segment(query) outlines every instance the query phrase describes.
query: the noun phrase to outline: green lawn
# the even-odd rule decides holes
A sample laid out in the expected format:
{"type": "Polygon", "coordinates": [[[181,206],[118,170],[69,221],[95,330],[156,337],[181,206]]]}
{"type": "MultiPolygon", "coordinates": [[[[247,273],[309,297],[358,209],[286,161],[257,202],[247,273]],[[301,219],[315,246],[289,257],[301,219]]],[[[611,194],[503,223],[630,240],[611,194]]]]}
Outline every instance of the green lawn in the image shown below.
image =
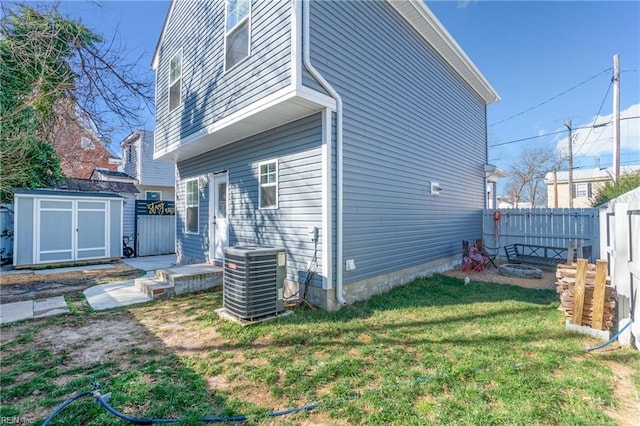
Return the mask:
{"type": "MultiPolygon", "coordinates": [[[[584,349],[601,342],[565,331],[555,292],[476,282],[466,286],[461,280],[435,275],[333,313],[304,310],[278,320],[244,328],[218,318],[213,310],[221,306],[221,292],[191,295],[110,312],[88,312],[80,308],[72,315],[2,327],[1,416],[43,420],[55,407],[78,391],[90,389],[93,381],[100,382],[103,392],[112,392],[111,405],[128,415],[161,418],[249,414],[249,424],[445,424],[617,424],[605,413],[616,412],[619,402],[614,390],[620,384],[614,373],[625,370],[634,404],[640,391],[640,353],[612,345],[601,351],[585,354],[584,349]],[[262,413],[320,402],[316,410],[267,419],[262,413]],[[109,327],[128,326],[134,339],[127,340],[126,334],[115,341],[109,327]],[[53,331],[63,340],[76,336],[68,347],[45,336],[53,331]],[[84,338],[76,337],[81,330],[96,330],[84,338]]],[[[51,424],[116,425],[127,423],[116,420],[88,397],[65,408],[51,424]]],[[[202,424],[192,420],[181,424],[202,424]]]]}

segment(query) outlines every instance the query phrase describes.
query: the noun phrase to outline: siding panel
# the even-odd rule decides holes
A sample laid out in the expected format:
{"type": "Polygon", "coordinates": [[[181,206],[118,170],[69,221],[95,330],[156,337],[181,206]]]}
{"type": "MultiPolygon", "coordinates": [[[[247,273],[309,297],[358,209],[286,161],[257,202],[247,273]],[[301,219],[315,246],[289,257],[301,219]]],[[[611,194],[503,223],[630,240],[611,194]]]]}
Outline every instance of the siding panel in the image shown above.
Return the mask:
{"type": "MultiPolygon", "coordinates": [[[[482,213],[485,186],[483,168],[486,161],[486,109],[482,98],[384,1],[367,2],[311,1],[311,54],[313,64],[341,95],[344,106],[344,260],[354,259],[358,269],[344,273],[344,282],[348,283],[457,254],[460,249],[460,239],[478,238],[482,233],[482,213]],[[430,181],[440,182],[442,193],[436,197],[430,194],[430,181]]],[[[317,88],[308,76],[303,75],[303,84],[317,88]]]]}
{"type": "MultiPolygon", "coordinates": [[[[306,274],[307,264],[313,256],[314,245],[309,238],[308,228],[315,226],[321,228],[322,219],[321,180],[321,114],[316,114],[185,161],[177,163],[177,179],[176,202],[178,245],[179,260],[185,263],[205,261],[208,252],[209,192],[207,177],[209,173],[226,170],[228,174],[229,226],[229,245],[250,244],[280,245],[287,248],[288,264],[288,280],[303,281],[306,274]],[[279,208],[275,210],[262,210],[258,208],[258,164],[263,161],[276,158],[279,165],[279,208]],[[185,233],[185,179],[200,177],[199,230],[198,235],[185,233]]],[[[319,268],[322,264],[321,253],[324,230],[320,229],[320,242],[318,246],[319,268]]],[[[318,275],[312,285],[321,286],[321,280],[318,275]]]]}
{"type": "Polygon", "coordinates": [[[243,62],[230,70],[224,71],[224,2],[176,1],[160,50],[157,75],[156,114],[156,151],[176,148],[182,139],[223,118],[290,84],[291,68],[290,59],[291,45],[291,2],[284,0],[252,1],[251,55],[243,62]],[[179,49],[183,49],[183,105],[170,113],[168,111],[168,69],[170,60],[179,49]]]}
{"type": "Polygon", "coordinates": [[[164,186],[173,187],[175,184],[175,167],[174,162],[157,160],[153,160],[154,142],[154,133],[149,131],[144,131],[136,146],[141,149],[140,168],[138,177],[140,185],[151,186],[164,186]]]}

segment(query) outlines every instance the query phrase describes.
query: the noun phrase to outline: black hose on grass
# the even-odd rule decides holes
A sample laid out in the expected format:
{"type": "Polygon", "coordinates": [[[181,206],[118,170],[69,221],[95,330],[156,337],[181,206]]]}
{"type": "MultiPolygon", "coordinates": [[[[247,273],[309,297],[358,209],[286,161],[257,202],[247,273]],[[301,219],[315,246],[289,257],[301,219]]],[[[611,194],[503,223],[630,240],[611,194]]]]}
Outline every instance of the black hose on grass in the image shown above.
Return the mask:
{"type": "MultiPolygon", "coordinates": [[[[147,418],[139,418],[128,416],[118,411],[108,404],[101,395],[98,395],[95,400],[108,411],[116,417],[134,424],[168,424],[181,422],[187,420],[184,418],[159,419],[147,418]]],[[[206,423],[246,421],[249,417],[246,415],[237,415],[235,416],[222,416],[204,417],[197,419],[197,421],[206,423]]],[[[263,415],[267,417],[276,417],[303,411],[310,411],[319,406],[320,404],[316,403],[305,406],[292,408],[284,410],[269,412],[263,415]]]]}
{"type": "MultiPolygon", "coordinates": [[[[51,415],[47,417],[42,426],[47,426],[52,418],[68,405],[85,396],[92,394],[96,402],[97,402],[111,414],[130,423],[140,425],[165,424],[169,424],[181,422],[187,420],[186,418],[169,418],[163,419],[136,417],[129,416],[120,412],[111,406],[100,392],[98,383],[94,381],[94,389],[90,391],[84,391],[70,398],[57,407],[51,415]]],[[[321,406],[323,403],[315,403],[304,406],[277,411],[273,411],[263,414],[264,417],[277,417],[304,411],[310,411],[321,406]]],[[[372,392],[381,391],[395,386],[399,386],[425,383],[438,378],[442,378],[448,376],[446,373],[433,376],[427,376],[415,379],[410,381],[397,383],[394,385],[371,389],[364,392],[372,392]]],[[[225,416],[203,417],[196,420],[205,423],[237,422],[249,420],[249,415],[237,415],[235,416],[225,416]]],[[[586,349],[587,353],[604,347],[613,342],[631,323],[629,323],[614,335],[608,343],[592,348],[586,349]]],[[[351,397],[346,399],[357,399],[363,395],[355,393],[351,397]]],[[[522,365],[512,365],[511,368],[515,370],[522,368],[522,365]]],[[[486,369],[474,369],[470,371],[476,372],[486,369]]],[[[255,415],[251,417],[257,417],[261,415],[255,415]]]]}
{"type": "MultiPolygon", "coordinates": [[[[47,426],[52,419],[61,411],[66,407],[77,400],[85,396],[92,395],[96,401],[112,415],[133,424],[139,425],[168,424],[178,423],[187,420],[186,418],[170,418],[162,419],[139,417],[132,417],[120,412],[111,406],[100,392],[97,384],[93,384],[95,389],[81,392],[77,394],[65,401],[52,412],[45,420],[42,426],[47,426]]],[[[309,405],[265,413],[263,416],[268,417],[277,417],[304,411],[310,411],[320,406],[319,402],[309,405]]],[[[245,421],[250,418],[246,415],[238,415],[234,416],[222,416],[204,417],[197,419],[197,421],[207,423],[234,422],[245,421]]]]}

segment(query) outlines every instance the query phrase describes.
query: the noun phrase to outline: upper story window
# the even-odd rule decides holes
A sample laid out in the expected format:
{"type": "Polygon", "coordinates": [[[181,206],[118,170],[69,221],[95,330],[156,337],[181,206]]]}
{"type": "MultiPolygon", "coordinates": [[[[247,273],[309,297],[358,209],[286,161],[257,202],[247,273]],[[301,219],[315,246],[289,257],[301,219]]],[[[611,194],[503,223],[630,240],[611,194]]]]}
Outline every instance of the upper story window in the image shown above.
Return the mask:
{"type": "Polygon", "coordinates": [[[182,78],[182,49],[171,59],[170,65],[169,80],[169,111],[171,112],[182,104],[181,88],[182,78]]]}
{"type": "Polygon", "coordinates": [[[278,164],[277,160],[272,160],[272,161],[261,163],[259,167],[259,208],[270,209],[278,209],[278,164]]]}
{"type": "Polygon", "coordinates": [[[226,7],[225,49],[225,70],[229,70],[249,55],[250,27],[250,18],[251,0],[226,0],[226,7]]]}
{"type": "Polygon", "coordinates": [[[81,139],[81,147],[84,149],[95,149],[95,146],[91,140],[91,139],[88,138],[84,136],[82,136],[81,139]]]}

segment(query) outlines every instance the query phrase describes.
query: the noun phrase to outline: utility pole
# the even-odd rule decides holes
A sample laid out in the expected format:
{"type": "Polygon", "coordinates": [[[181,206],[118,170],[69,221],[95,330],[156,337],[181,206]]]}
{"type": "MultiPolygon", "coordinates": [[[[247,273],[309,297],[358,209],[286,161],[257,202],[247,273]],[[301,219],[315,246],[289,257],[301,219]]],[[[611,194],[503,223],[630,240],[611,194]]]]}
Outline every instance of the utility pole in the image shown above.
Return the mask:
{"type": "Polygon", "coordinates": [[[573,141],[572,128],[572,122],[570,119],[565,125],[568,130],[568,137],[569,171],[569,207],[573,209],[573,162],[572,145],[573,141]]]}
{"type": "Polygon", "coordinates": [[[613,154],[613,163],[614,181],[618,180],[620,176],[620,102],[619,98],[620,92],[620,76],[619,55],[615,54],[613,58],[614,59],[613,76],[613,137],[614,141],[613,154]]]}
{"type": "Polygon", "coordinates": [[[553,189],[554,187],[553,194],[554,194],[553,199],[553,206],[554,208],[558,208],[558,194],[557,175],[557,170],[553,169],[553,189]]]}

